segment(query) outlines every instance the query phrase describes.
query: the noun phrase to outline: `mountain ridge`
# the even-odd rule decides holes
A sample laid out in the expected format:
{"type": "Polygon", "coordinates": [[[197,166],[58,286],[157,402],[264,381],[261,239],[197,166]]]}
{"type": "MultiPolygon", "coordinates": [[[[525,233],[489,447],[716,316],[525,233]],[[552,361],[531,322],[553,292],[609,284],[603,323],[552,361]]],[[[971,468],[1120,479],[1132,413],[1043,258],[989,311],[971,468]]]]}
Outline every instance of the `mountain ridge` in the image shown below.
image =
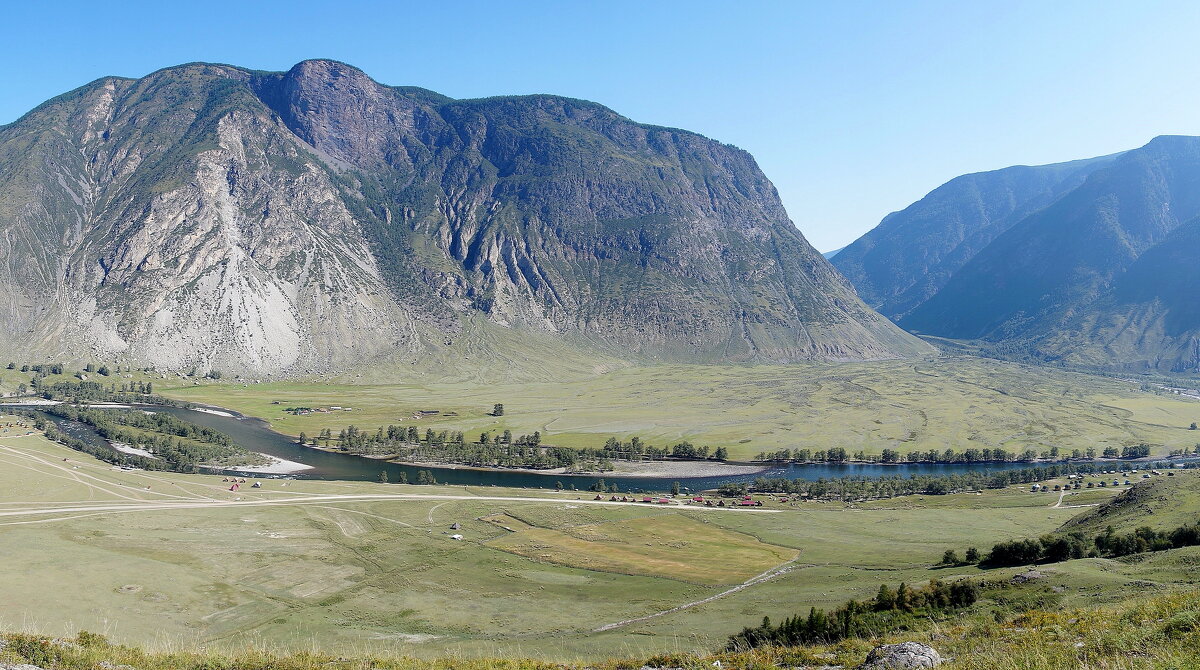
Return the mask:
{"type": "Polygon", "coordinates": [[[475,314],[492,326],[543,333],[572,346],[655,360],[783,362],[808,359],[857,360],[923,354],[928,348],[867,308],[790,222],[774,189],[748,152],[687,131],[637,124],[600,104],[545,94],[457,100],[417,87],[385,87],[355,67],[327,60],[308,60],[278,74],[203,62],[165,68],[138,79],[105,77],[43,103],[0,131],[0,286],[12,287],[0,308],[10,315],[0,346],[18,353],[65,356],[73,351],[173,369],[223,369],[259,375],[341,370],[385,356],[415,361],[452,341],[475,314]]]}
{"type": "MultiPolygon", "coordinates": [[[[832,260],[856,284],[861,294],[911,332],[979,343],[985,352],[1019,360],[1119,371],[1196,374],[1200,369],[1200,320],[1190,305],[1196,284],[1168,278],[1193,276],[1197,249],[1186,232],[1200,214],[1200,137],[1159,136],[1137,149],[1091,160],[1056,184],[1049,199],[1045,188],[1026,191],[1003,226],[982,245],[968,249],[960,263],[942,276],[940,285],[906,304],[870,296],[913,294],[905,278],[925,267],[919,251],[911,255],[918,259],[896,272],[863,254],[840,254],[832,260]],[[884,278],[882,293],[870,284],[871,275],[884,278]]],[[[953,207],[971,207],[971,200],[958,194],[948,199],[953,207]]],[[[943,229],[958,224],[951,216],[931,217],[943,229]]],[[[902,222],[899,233],[913,233],[919,221],[902,222]]],[[[990,223],[981,217],[966,223],[982,230],[990,223]]],[[[981,174],[984,180],[997,180],[1004,170],[981,174]]],[[[866,236],[854,245],[868,249],[873,241],[866,236]]]]}

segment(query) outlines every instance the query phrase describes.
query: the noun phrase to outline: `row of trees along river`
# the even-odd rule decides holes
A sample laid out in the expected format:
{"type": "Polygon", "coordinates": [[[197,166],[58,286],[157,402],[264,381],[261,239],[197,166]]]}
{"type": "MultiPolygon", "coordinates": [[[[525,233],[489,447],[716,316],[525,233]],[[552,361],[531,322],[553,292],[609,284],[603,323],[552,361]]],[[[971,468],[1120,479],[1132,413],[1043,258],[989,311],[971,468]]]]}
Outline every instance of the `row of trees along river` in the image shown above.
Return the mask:
{"type": "Polygon", "coordinates": [[[415,426],[392,425],[365,432],[352,424],[335,435],[330,429],[324,429],[313,438],[302,432],[299,441],[305,445],[359,455],[388,457],[408,462],[436,462],[462,464],[478,467],[514,467],[536,469],[565,468],[567,472],[576,471],[601,472],[614,470],[613,461],[644,462],[670,458],[700,460],[725,460],[728,452],[723,448],[712,450],[706,446],[698,447],[686,441],[663,447],[654,447],[636,436],[625,442],[611,436],[602,447],[577,449],[543,445],[541,433],[515,435],[509,430],[481,433],[476,440],[469,439],[462,431],[424,429],[423,433],[415,426]]]}
{"type": "Polygon", "coordinates": [[[1074,449],[1069,452],[1055,447],[1039,451],[1030,448],[1019,452],[998,448],[971,448],[959,451],[953,449],[920,451],[912,450],[905,452],[888,448],[878,455],[867,454],[863,451],[849,452],[845,448],[813,449],[806,448],[784,449],[772,452],[760,452],[753,460],[757,462],[782,463],[839,462],[858,462],[891,464],[906,463],[983,463],[1032,462],[1038,460],[1073,460],[1094,459],[1098,457],[1131,459],[1149,457],[1151,449],[1148,443],[1121,447],[1107,447],[1099,451],[1094,448],[1074,449]]]}

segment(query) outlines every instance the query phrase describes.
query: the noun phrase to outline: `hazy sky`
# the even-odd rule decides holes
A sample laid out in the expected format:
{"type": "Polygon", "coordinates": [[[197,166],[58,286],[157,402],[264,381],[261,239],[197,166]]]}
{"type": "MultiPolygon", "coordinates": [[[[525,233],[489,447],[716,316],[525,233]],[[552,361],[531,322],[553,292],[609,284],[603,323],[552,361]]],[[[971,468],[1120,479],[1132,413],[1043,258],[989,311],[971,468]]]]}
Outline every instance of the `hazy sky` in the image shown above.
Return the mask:
{"type": "Polygon", "coordinates": [[[278,71],[306,58],[329,57],[356,65],[384,84],[422,86],[455,97],[544,92],[596,100],[635,120],[693,130],[751,151],[779,189],[792,219],[821,251],[842,246],[946,180],[962,173],[1080,158],[1139,146],[1158,134],[1200,134],[1200,2],[961,2],[721,2],[587,1],[387,2],[229,2],[202,0],[189,3],[93,2],[23,3],[6,7],[0,53],[9,65],[0,87],[0,123],[10,122],[38,103],[104,75],[140,76],[166,66],[192,61],[222,62],[278,71]]]}

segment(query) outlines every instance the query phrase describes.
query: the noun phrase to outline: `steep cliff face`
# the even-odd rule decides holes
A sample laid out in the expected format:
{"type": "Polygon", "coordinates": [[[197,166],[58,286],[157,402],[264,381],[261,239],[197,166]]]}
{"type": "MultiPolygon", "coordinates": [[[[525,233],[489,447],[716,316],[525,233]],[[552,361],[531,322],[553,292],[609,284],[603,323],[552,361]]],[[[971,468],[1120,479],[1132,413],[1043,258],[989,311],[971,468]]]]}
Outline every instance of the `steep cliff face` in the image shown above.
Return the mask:
{"type": "Polygon", "coordinates": [[[924,347],[870,310],[790,224],[773,188],[747,153],[684,131],[638,125],[594,103],[544,96],[455,101],[422,89],[383,87],[352,67],[329,61],[307,61],[282,74],[203,64],[170,68],[137,80],[107,78],[48,102],[0,131],[0,305],[0,347],[29,355],[120,357],[172,369],[200,368],[266,374],[341,369],[382,355],[418,356],[460,335],[465,318],[502,328],[552,333],[575,346],[671,360],[876,359],[922,352],[924,347]]]}

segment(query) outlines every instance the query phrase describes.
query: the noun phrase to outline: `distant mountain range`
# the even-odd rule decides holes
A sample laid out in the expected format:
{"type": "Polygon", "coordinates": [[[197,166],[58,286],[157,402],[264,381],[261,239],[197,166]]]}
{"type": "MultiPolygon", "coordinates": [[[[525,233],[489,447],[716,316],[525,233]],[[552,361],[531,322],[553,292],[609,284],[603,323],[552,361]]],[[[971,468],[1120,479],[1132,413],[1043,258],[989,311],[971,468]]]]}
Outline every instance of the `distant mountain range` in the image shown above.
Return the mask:
{"type": "Polygon", "coordinates": [[[13,358],[115,359],[173,369],[219,370],[254,375],[342,370],[383,358],[416,362],[454,345],[476,355],[508,355],[462,345],[474,338],[537,350],[545,340],[631,359],[706,361],[864,360],[921,354],[929,348],[864,305],[846,282],[791,224],[772,185],[748,153],[686,131],[638,124],[598,104],[548,95],[455,100],[421,88],[384,86],[346,64],[316,59],[277,74],[209,63],[167,68],[140,79],[105,78],[50,100],[0,131],[0,350],[13,358]]]}
{"type": "Polygon", "coordinates": [[[1112,156],[1037,167],[1018,167],[958,177],[904,210],[893,214],[832,259],[866,302],[914,333],[971,341],[992,353],[1025,360],[1138,372],[1189,374],[1200,370],[1200,157],[1200,137],[1158,137],[1143,147],[1112,156]]]}

